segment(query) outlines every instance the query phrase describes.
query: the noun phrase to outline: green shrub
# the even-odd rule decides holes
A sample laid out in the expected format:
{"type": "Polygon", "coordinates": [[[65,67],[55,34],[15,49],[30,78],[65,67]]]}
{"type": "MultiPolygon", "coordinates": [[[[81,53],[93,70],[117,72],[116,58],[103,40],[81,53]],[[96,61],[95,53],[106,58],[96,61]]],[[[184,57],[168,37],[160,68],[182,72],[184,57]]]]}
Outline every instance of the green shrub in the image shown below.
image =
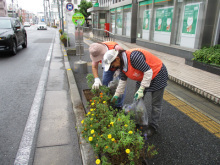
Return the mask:
{"type": "Polygon", "coordinates": [[[193,55],[194,56],[193,60],[194,60],[205,63],[217,66],[220,66],[220,45],[216,45],[214,46],[209,48],[205,47],[194,52],[193,55]]]}
{"type": "MultiPolygon", "coordinates": [[[[64,44],[65,46],[67,42],[67,33],[63,33],[60,37],[60,39],[64,44]]],[[[68,44],[70,40],[70,39],[68,36],[68,44]]]]}
{"type": "MultiPolygon", "coordinates": [[[[142,160],[145,156],[144,150],[145,150],[144,144],[144,140],[142,136],[140,131],[136,129],[136,126],[134,122],[131,118],[134,114],[130,113],[126,116],[124,110],[120,111],[119,112],[111,107],[109,103],[112,96],[108,93],[109,89],[105,85],[96,92],[93,91],[95,95],[89,103],[90,111],[86,114],[85,118],[81,122],[82,126],[80,128],[82,135],[86,142],[90,143],[96,154],[99,155],[99,159],[96,160],[96,164],[108,165],[115,164],[138,165],[142,164],[142,160]]],[[[154,145],[148,145],[148,147],[146,155],[150,158],[158,154],[156,149],[154,145]]],[[[88,85],[90,88],[93,83],[94,78],[92,74],[87,74],[87,81],[88,85]]]]}
{"type": "Polygon", "coordinates": [[[62,35],[63,32],[62,29],[59,29],[59,33],[62,35]]]}

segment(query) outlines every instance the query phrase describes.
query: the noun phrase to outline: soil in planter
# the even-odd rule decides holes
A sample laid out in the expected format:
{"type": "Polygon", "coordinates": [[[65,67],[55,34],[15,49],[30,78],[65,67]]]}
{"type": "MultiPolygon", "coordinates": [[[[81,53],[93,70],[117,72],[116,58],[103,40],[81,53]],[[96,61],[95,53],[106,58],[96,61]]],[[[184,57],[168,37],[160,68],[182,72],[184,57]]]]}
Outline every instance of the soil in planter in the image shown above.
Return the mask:
{"type": "Polygon", "coordinates": [[[85,97],[88,102],[91,100],[92,100],[92,99],[94,96],[90,89],[85,89],[84,91],[83,89],[84,95],[85,97]]]}

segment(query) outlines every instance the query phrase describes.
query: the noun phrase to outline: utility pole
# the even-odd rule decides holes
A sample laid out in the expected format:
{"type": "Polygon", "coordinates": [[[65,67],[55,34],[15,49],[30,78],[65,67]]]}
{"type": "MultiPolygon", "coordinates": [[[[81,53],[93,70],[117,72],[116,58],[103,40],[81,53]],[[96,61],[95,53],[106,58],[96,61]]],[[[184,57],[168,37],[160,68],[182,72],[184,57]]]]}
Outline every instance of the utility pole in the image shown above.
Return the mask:
{"type": "Polygon", "coordinates": [[[64,28],[63,15],[63,0],[61,0],[61,6],[62,18],[61,17],[62,23],[62,30],[64,33],[64,28]]]}
{"type": "Polygon", "coordinates": [[[12,1],[12,17],[14,17],[14,9],[13,0],[12,1]]]}
{"type": "Polygon", "coordinates": [[[61,23],[60,10],[59,0],[57,0],[58,11],[59,15],[59,19],[60,23],[59,22],[60,26],[60,30],[61,28],[61,23]]]}

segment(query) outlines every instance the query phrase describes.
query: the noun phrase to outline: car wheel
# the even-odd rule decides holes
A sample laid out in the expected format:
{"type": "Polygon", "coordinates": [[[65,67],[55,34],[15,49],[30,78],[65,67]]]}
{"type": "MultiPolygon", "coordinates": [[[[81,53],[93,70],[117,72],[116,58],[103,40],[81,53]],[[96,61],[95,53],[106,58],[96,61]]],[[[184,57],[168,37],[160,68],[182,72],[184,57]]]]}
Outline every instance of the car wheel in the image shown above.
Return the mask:
{"type": "Polygon", "coordinates": [[[16,55],[17,53],[17,46],[15,40],[13,40],[11,53],[12,55],[16,55]]]}
{"type": "Polygon", "coordinates": [[[27,37],[25,35],[24,43],[22,45],[23,48],[26,48],[27,46],[27,37]]]}

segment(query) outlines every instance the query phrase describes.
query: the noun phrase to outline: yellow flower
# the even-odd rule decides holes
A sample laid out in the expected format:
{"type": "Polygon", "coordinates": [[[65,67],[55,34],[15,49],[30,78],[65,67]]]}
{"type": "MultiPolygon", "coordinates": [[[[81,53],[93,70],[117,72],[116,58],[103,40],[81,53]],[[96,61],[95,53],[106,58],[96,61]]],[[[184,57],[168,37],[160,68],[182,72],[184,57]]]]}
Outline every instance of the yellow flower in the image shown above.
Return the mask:
{"type": "Polygon", "coordinates": [[[108,138],[111,139],[112,137],[111,133],[110,135],[109,133],[108,138]]]}
{"type": "Polygon", "coordinates": [[[93,139],[93,137],[89,137],[89,141],[92,141],[93,139]]]}
{"type": "Polygon", "coordinates": [[[93,111],[93,109],[90,109],[90,111],[93,111]]]}
{"type": "Polygon", "coordinates": [[[107,101],[103,101],[103,104],[107,103],[105,102],[107,101]]]}
{"type": "Polygon", "coordinates": [[[94,105],[94,103],[91,103],[91,105],[94,105]]]}
{"type": "Polygon", "coordinates": [[[103,137],[103,135],[100,136],[103,137]]]}
{"type": "Polygon", "coordinates": [[[114,122],[109,123],[113,126],[114,122]]]}
{"type": "Polygon", "coordinates": [[[90,125],[91,128],[93,125],[90,125]]]}
{"type": "Polygon", "coordinates": [[[91,115],[94,116],[94,114],[91,115]]]}
{"type": "Polygon", "coordinates": [[[100,164],[101,160],[100,162],[100,159],[97,159],[96,162],[96,164],[100,164]]]}
{"type": "Polygon", "coordinates": [[[123,126],[128,127],[128,125],[126,124],[123,126]]]}
{"type": "Polygon", "coordinates": [[[130,149],[126,149],[126,153],[129,154],[130,153],[130,149]]]}
{"type": "Polygon", "coordinates": [[[130,134],[133,134],[133,132],[131,131],[127,132],[130,134]]]}
{"type": "Polygon", "coordinates": [[[82,120],[81,122],[83,125],[84,121],[84,120],[82,120]]]}
{"type": "Polygon", "coordinates": [[[115,141],[115,139],[113,138],[110,140],[115,141]]]}
{"type": "Polygon", "coordinates": [[[90,118],[91,122],[93,119],[94,118],[90,118]]]}
{"type": "Polygon", "coordinates": [[[91,134],[92,134],[96,131],[93,130],[91,130],[91,134]]]}
{"type": "Polygon", "coordinates": [[[92,113],[90,112],[86,113],[89,115],[92,113]]]}
{"type": "Polygon", "coordinates": [[[107,126],[110,127],[110,125],[107,126]]]}

